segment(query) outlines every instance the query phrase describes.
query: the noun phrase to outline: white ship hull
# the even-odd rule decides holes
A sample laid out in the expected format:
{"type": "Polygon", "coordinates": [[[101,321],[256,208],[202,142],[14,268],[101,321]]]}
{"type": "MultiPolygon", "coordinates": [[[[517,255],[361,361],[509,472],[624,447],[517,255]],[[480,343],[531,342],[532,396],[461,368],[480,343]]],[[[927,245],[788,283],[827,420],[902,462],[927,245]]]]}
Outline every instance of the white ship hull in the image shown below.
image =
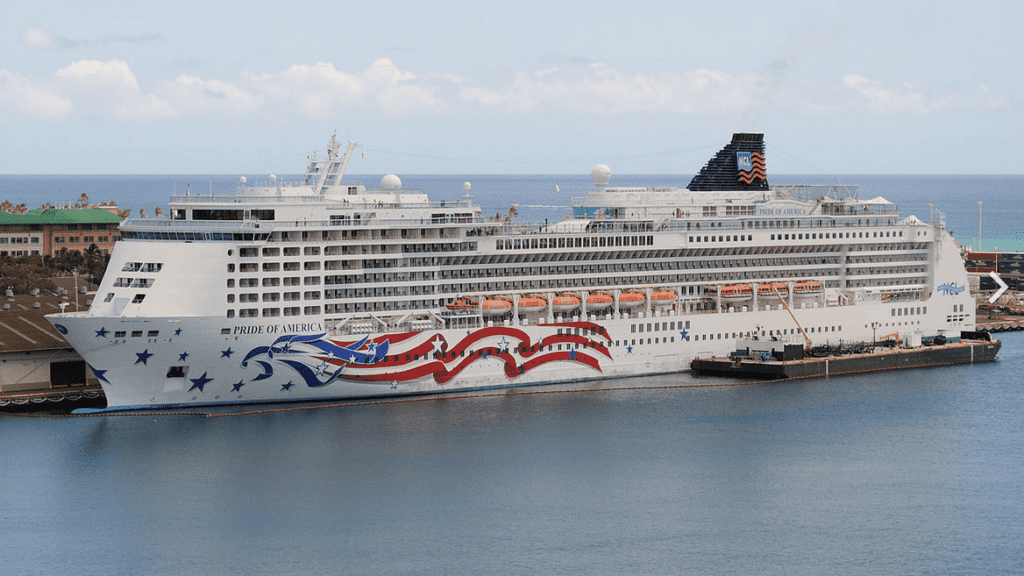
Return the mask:
{"type": "MultiPolygon", "coordinates": [[[[685,372],[694,357],[724,356],[735,349],[737,337],[750,336],[752,327],[759,327],[762,337],[776,337],[802,343],[789,313],[776,303],[771,310],[678,314],[673,310],[616,319],[612,314],[593,314],[590,320],[572,319],[534,325],[502,322],[471,330],[456,329],[334,337],[323,332],[321,323],[293,326],[260,322],[232,323],[229,336],[221,334],[227,323],[221,318],[137,318],[116,320],[71,314],[51,318],[83,354],[103,386],[109,407],[122,409],[199,404],[301,401],[434,393],[685,372]],[[117,341],[97,348],[96,333],[122,331],[160,332],[158,338],[117,341]],[[182,375],[168,374],[168,365],[189,367],[182,375]]],[[[795,308],[815,345],[865,341],[881,335],[878,330],[951,334],[958,331],[928,316],[909,316],[902,322],[893,322],[892,304],[880,303],[828,307],[817,304],[795,308]]],[[[915,306],[952,308],[951,297],[941,295],[915,306]]]]}

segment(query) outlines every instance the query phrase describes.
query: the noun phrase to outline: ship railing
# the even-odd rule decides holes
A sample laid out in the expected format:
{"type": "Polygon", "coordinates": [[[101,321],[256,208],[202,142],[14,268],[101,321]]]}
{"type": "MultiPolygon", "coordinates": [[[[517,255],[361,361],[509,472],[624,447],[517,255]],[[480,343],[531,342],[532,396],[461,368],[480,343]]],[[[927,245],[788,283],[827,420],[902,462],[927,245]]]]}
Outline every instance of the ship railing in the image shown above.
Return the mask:
{"type": "Polygon", "coordinates": [[[802,202],[810,202],[822,198],[826,198],[840,201],[846,199],[857,199],[858,185],[772,185],[771,190],[781,197],[802,202]]]}
{"type": "MultiPolygon", "coordinates": [[[[255,194],[221,195],[217,194],[207,195],[170,195],[170,204],[223,204],[266,205],[318,203],[329,203],[346,207],[362,209],[373,208],[425,208],[429,209],[450,208],[474,208],[475,204],[470,200],[451,200],[420,202],[403,201],[397,202],[384,200],[371,202],[352,201],[342,196],[296,195],[259,195],[255,194]]],[[[393,191],[381,191],[367,190],[365,194],[379,194],[390,197],[394,196],[393,191]]],[[[402,190],[407,193],[422,194],[421,190],[402,190]]]]}

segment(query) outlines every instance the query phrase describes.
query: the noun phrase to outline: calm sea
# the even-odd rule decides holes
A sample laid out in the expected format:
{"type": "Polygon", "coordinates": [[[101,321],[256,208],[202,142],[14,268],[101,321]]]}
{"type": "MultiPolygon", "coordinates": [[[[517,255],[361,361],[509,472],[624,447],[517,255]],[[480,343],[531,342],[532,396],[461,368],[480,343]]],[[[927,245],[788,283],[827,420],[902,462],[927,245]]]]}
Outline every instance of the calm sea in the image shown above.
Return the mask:
{"type": "MultiPolygon", "coordinates": [[[[990,364],[741,386],[693,387],[715,381],[680,375],[449,398],[217,417],[154,414],[76,418],[0,417],[0,574],[838,574],[1024,574],[1024,402],[1024,334],[1006,334],[1000,360],[990,364]]],[[[884,196],[926,220],[931,201],[962,240],[976,238],[977,200],[983,201],[983,244],[1020,239],[1019,177],[888,177],[845,177],[861,186],[861,197],[884,196]]],[[[427,189],[437,199],[456,199],[465,179],[488,211],[503,211],[514,201],[525,219],[559,218],[570,196],[583,193],[586,178],[481,176],[458,178],[406,177],[406,186],[427,189]]],[[[199,177],[2,177],[0,196],[33,204],[77,199],[79,194],[151,211],[174,186],[200,188],[199,177]]],[[[614,178],[613,183],[647,185],[668,180],[648,177],[614,178]]],[[[213,180],[214,192],[230,192],[235,178],[213,180]]]]}

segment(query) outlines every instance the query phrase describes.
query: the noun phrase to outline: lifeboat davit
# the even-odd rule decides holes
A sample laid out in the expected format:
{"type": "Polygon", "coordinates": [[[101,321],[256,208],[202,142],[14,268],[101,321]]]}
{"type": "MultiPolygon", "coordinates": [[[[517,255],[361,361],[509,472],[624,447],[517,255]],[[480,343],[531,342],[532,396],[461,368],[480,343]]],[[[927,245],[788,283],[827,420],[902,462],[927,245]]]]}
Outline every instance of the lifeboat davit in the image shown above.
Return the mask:
{"type": "Polygon", "coordinates": [[[581,300],[579,297],[569,294],[563,294],[552,298],[552,307],[555,312],[568,312],[576,309],[580,304],[581,300]]]}
{"type": "Polygon", "coordinates": [[[604,293],[594,293],[586,295],[586,306],[588,311],[597,311],[606,309],[612,306],[614,299],[611,295],[604,293]]]}
{"type": "Polygon", "coordinates": [[[753,292],[750,286],[741,284],[742,285],[728,285],[721,288],[720,293],[722,300],[730,302],[741,302],[750,300],[752,298],[753,292]]]}
{"type": "Polygon", "coordinates": [[[481,307],[485,316],[499,316],[511,310],[512,306],[512,302],[508,300],[497,298],[493,299],[487,299],[483,301],[481,307]]]}
{"type": "Polygon", "coordinates": [[[764,300],[779,300],[780,296],[784,298],[788,296],[788,285],[781,283],[775,283],[773,284],[760,284],[758,288],[758,298],[764,300]],[[773,285],[775,289],[773,291],[773,285]]]}
{"type": "Polygon", "coordinates": [[[644,303],[645,297],[642,293],[633,291],[625,292],[618,295],[619,308],[629,308],[638,306],[644,303]]]}
{"type": "Polygon", "coordinates": [[[661,307],[671,306],[675,302],[676,296],[674,292],[667,290],[656,290],[651,293],[650,297],[652,306],[661,307]]]}
{"type": "Polygon", "coordinates": [[[794,284],[793,291],[794,297],[799,298],[813,298],[821,295],[823,291],[822,284],[817,281],[801,281],[794,284]]]}
{"type": "Polygon", "coordinates": [[[536,296],[527,296],[519,299],[517,304],[519,312],[523,313],[543,311],[547,306],[547,302],[544,298],[536,296]]]}

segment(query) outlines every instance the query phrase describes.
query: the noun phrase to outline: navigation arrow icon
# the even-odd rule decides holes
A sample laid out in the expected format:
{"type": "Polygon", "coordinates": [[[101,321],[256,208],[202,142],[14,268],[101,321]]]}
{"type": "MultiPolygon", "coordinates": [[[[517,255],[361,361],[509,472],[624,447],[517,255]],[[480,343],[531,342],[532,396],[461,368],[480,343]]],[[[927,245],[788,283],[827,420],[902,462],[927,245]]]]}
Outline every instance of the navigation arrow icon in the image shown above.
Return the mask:
{"type": "Polygon", "coordinates": [[[999,277],[997,273],[993,271],[994,272],[989,272],[989,276],[999,285],[999,289],[989,298],[989,303],[994,304],[1005,292],[1008,288],[1008,285],[999,277]]]}

